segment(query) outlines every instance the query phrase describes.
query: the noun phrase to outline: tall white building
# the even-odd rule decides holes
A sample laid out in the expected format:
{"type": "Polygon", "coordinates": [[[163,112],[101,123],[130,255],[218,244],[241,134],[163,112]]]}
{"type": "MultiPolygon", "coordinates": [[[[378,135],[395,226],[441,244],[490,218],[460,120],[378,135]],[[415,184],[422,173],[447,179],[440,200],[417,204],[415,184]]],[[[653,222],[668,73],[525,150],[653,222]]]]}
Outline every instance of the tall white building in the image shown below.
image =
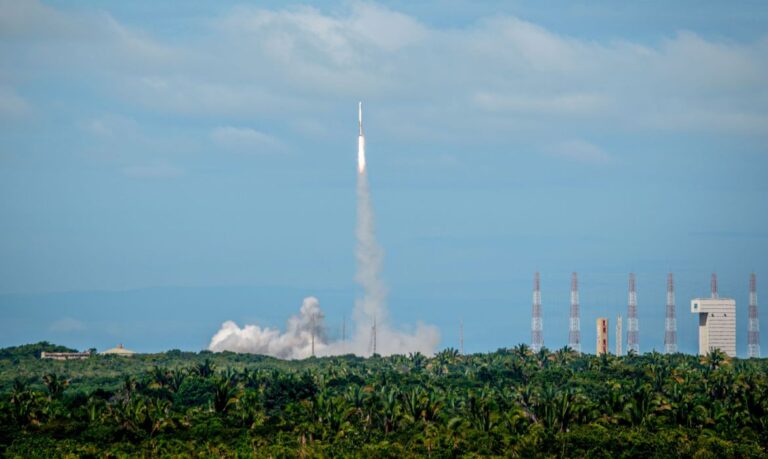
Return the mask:
{"type": "Polygon", "coordinates": [[[691,300],[691,312],[699,315],[699,355],[705,355],[714,349],[719,349],[729,356],[736,357],[736,303],[734,299],[712,297],[714,298],[698,298],[691,300]]]}

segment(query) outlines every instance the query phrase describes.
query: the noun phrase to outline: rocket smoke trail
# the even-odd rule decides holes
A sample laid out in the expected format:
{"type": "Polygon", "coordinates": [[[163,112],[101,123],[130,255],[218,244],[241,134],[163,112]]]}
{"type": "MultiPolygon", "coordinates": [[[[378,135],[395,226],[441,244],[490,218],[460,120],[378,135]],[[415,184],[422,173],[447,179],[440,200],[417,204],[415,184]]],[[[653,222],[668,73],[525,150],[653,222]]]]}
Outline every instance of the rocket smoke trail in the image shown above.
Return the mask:
{"type": "Polygon", "coordinates": [[[383,260],[383,251],[376,241],[373,209],[370,196],[365,153],[365,139],[362,124],[362,103],[358,107],[359,134],[358,142],[356,254],[357,267],[355,280],[364,292],[356,302],[353,314],[355,329],[350,341],[328,341],[318,300],[312,297],[305,299],[299,314],[290,318],[285,333],[251,324],[241,328],[231,321],[225,322],[212,339],[208,349],[215,351],[232,351],[265,354],[289,359],[306,358],[313,354],[320,356],[353,353],[359,355],[369,355],[375,352],[382,355],[403,354],[414,352],[433,354],[439,341],[439,332],[436,327],[418,323],[413,333],[396,330],[389,325],[386,304],[387,291],[381,276],[383,260]]]}
{"type": "Polygon", "coordinates": [[[366,168],[365,149],[365,139],[362,128],[362,107],[360,103],[359,108],[358,172],[357,183],[357,204],[356,251],[357,269],[355,280],[363,288],[363,297],[357,301],[355,312],[355,320],[361,325],[366,322],[373,324],[374,317],[380,321],[385,321],[383,306],[386,296],[386,288],[381,278],[381,271],[383,260],[383,251],[376,241],[373,210],[371,201],[366,168]]]}
{"type": "MultiPolygon", "coordinates": [[[[378,343],[377,352],[383,354],[413,352],[432,353],[439,340],[439,333],[435,327],[419,324],[415,334],[411,335],[389,329],[387,318],[386,297],[387,291],[381,276],[383,260],[383,251],[376,241],[373,209],[370,196],[366,163],[365,140],[362,121],[362,103],[358,104],[359,134],[358,139],[357,216],[356,236],[357,240],[356,251],[357,269],[355,280],[363,288],[363,297],[357,300],[354,313],[357,329],[357,348],[367,343],[378,343]]],[[[369,353],[375,351],[370,345],[369,353]]]]}

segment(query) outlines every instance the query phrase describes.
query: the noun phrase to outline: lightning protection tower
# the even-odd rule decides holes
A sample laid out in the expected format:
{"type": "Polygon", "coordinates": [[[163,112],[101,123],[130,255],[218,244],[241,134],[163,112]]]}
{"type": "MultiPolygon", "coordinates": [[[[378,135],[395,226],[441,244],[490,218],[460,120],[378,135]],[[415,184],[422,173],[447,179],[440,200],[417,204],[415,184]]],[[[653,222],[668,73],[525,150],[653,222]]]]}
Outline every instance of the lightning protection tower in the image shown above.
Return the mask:
{"type": "Polygon", "coordinates": [[[712,273],[711,278],[711,299],[715,299],[719,298],[718,289],[717,273],[712,273]]]}
{"type": "Polygon", "coordinates": [[[531,347],[534,352],[538,352],[543,346],[543,324],[541,310],[540,274],[539,272],[536,272],[534,276],[532,312],[531,333],[531,347]]]}
{"type": "Polygon", "coordinates": [[[673,274],[669,272],[667,280],[666,320],[665,321],[665,353],[668,354],[677,353],[677,336],[676,315],[674,289],[674,285],[673,274]]]}
{"type": "Polygon", "coordinates": [[[575,351],[581,353],[580,338],[580,317],[579,304],[578,283],[577,272],[572,272],[571,291],[571,302],[570,311],[569,334],[569,347],[575,351]]]}
{"type": "Polygon", "coordinates": [[[635,274],[630,272],[629,277],[628,320],[627,345],[628,352],[633,352],[639,355],[639,331],[637,315],[637,306],[636,287],[635,274]]]}
{"type": "Polygon", "coordinates": [[[753,272],[750,277],[749,307],[748,311],[749,315],[748,324],[748,358],[760,358],[760,350],[759,325],[756,286],[756,276],[753,272]]]}

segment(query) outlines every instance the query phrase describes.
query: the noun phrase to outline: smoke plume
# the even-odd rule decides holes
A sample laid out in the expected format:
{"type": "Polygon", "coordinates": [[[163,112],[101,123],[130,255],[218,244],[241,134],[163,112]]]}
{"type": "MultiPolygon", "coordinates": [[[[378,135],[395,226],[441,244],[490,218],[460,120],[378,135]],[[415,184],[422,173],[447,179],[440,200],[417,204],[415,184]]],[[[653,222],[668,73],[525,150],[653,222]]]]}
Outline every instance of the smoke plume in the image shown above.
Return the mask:
{"type": "Polygon", "coordinates": [[[385,355],[419,352],[429,355],[433,353],[439,341],[439,333],[436,327],[419,323],[413,333],[393,329],[390,324],[386,304],[387,290],[381,277],[383,251],[376,241],[373,209],[370,198],[365,153],[365,139],[362,126],[362,104],[359,109],[358,167],[357,198],[356,254],[357,268],[355,279],[364,294],[356,301],[353,313],[354,329],[351,339],[329,342],[326,336],[318,301],[313,297],[305,298],[300,314],[289,319],[286,332],[250,325],[240,328],[232,321],[225,322],[210,343],[209,349],[213,351],[225,350],[272,355],[280,358],[295,359],[308,357],[314,354],[319,356],[353,353],[359,355],[370,355],[374,353],[385,355]]]}
{"type": "Polygon", "coordinates": [[[314,340],[315,352],[324,347],[325,336],[324,317],[320,309],[318,300],[314,297],[306,297],[303,302],[299,314],[293,316],[288,320],[285,333],[269,328],[262,328],[257,325],[247,325],[241,328],[234,321],[227,321],[213,337],[209,346],[210,351],[229,351],[246,353],[263,354],[285,359],[297,359],[309,357],[312,353],[314,340]]]}
{"type": "Polygon", "coordinates": [[[357,192],[358,201],[357,206],[356,250],[357,270],[355,278],[363,291],[363,295],[356,303],[353,316],[356,328],[352,343],[356,354],[367,355],[372,354],[374,340],[377,353],[382,355],[401,354],[412,352],[433,353],[439,341],[439,333],[436,327],[422,324],[418,324],[414,334],[392,329],[389,321],[386,303],[387,290],[381,277],[381,271],[383,263],[383,251],[377,242],[375,235],[374,215],[370,197],[370,193],[363,149],[362,158],[363,162],[358,175],[357,192]]]}

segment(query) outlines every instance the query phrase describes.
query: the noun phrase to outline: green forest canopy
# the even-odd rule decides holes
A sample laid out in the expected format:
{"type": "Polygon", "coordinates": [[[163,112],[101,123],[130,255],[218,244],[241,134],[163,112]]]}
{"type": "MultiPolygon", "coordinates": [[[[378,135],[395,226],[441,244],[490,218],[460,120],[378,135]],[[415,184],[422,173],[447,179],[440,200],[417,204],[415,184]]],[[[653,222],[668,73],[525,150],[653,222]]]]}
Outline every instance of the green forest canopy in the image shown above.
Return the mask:
{"type": "Polygon", "coordinates": [[[46,342],[0,350],[0,454],[17,457],[168,455],[181,456],[329,457],[371,455],[375,457],[441,456],[598,457],[765,457],[768,453],[768,359],[730,359],[718,350],[706,356],[647,354],[621,357],[578,354],[566,348],[534,353],[525,345],[485,354],[463,355],[449,348],[429,358],[418,354],[363,358],[352,355],[289,361],[248,354],[173,351],[129,357],[95,355],[84,360],[63,361],[39,360],[40,351],[73,351],[46,342]]]}

